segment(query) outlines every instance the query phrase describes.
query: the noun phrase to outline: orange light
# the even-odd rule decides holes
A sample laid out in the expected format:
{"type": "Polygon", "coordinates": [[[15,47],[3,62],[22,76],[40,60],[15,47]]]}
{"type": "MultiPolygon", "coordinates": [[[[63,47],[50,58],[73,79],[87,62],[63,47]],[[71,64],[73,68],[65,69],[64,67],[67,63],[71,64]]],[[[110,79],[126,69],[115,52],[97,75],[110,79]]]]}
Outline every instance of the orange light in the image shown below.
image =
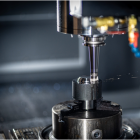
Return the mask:
{"type": "Polygon", "coordinates": [[[134,43],[134,38],[128,38],[130,44],[134,43]]]}

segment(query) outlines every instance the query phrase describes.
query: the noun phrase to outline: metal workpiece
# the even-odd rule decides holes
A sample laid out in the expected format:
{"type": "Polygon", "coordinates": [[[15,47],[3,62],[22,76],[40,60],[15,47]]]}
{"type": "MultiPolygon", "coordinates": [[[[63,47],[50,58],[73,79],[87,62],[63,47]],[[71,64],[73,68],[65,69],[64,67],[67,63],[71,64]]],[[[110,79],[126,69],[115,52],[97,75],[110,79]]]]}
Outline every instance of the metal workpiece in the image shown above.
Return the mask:
{"type": "MultiPolygon", "coordinates": [[[[101,91],[102,85],[102,81],[100,80],[93,82],[95,83],[90,83],[90,78],[88,78],[89,83],[83,84],[84,83],[80,83],[76,80],[78,79],[74,79],[72,82],[72,98],[76,100],[83,100],[81,101],[90,100],[97,100],[101,98],[102,98],[102,89],[101,91]]],[[[80,79],[79,77],[78,80],[80,79]]]]}
{"type": "Polygon", "coordinates": [[[96,105],[96,100],[101,100],[102,98],[102,81],[100,80],[95,81],[91,83],[90,80],[90,78],[86,76],[82,76],[82,77],[77,78],[79,79],[74,79],[72,82],[72,98],[76,100],[78,100],[82,102],[82,108],[86,110],[93,109],[95,109],[96,105]]]}
{"type": "Polygon", "coordinates": [[[96,101],[94,100],[98,100],[102,99],[102,81],[100,80],[96,81],[93,83],[90,82],[90,78],[85,76],[86,77],[79,77],[76,81],[76,79],[72,81],[72,98],[76,100],[78,100],[82,102],[82,108],[86,110],[93,109],[95,109],[96,105],[96,101]]]}

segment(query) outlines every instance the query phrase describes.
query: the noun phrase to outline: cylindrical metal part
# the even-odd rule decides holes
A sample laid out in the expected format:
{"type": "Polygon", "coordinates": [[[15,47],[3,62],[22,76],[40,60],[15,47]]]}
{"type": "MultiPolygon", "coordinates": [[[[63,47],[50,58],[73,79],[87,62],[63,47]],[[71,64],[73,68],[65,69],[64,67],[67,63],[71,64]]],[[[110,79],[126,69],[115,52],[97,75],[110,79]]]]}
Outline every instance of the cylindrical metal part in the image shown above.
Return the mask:
{"type": "MultiPolygon", "coordinates": [[[[86,111],[84,112],[78,112],[70,116],[65,118],[65,121],[67,129],[68,130],[67,133],[68,136],[67,137],[71,139],[92,139],[92,133],[90,133],[96,129],[98,129],[102,131],[102,137],[100,138],[109,139],[113,139],[118,138],[121,134],[122,121],[121,114],[120,112],[112,116],[98,118],[94,118],[90,119],[91,116],[90,116],[93,112],[86,111]],[[79,116],[85,115],[84,118],[83,118],[79,116]],[[86,117],[87,115],[87,119],[86,117]]],[[[96,116],[103,114],[103,111],[100,112],[96,111],[95,115],[98,115],[96,116]]],[[[105,113],[107,113],[106,111],[105,113]]]]}
{"type": "Polygon", "coordinates": [[[60,32],[72,34],[82,34],[81,19],[79,19],[70,15],[69,12],[69,1],[63,1],[57,0],[57,31],[60,32]]]}
{"type": "Polygon", "coordinates": [[[108,35],[106,34],[93,34],[95,35],[87,36],[82,36],[84,42],[83,43],[84,46],[93,47],[97,47],[104,46],[106,44],[105,41],[108,35]]]}
{"type": "Polygon", "coordinates": [[[90,69],[90,82],[92,82],[98,80],[98,71],[99,61],[99,57],[100,47],[96,47],[92,46],[94,47],[88,47],[89,51],[89,55],[90,69]]]}
{"type": "Polygon", "coordinates": [[[88,47],[89,51],[89,55],[90,65],[90,72],[93,73],[98,73],[98,69],[99,59],[99,55],[100,47],[88,47]]]}
{"type": "Polygon", "coordinates": [[[79,100],[83,102],[83,109],[87,109],[86,110],[90,109],[94,109],[95,108],[94,104],[95,106],[95,100],[98,100],[102,98],[102,81],[100,80],[95,81],[92,83],[90,83],[90,78],[88,77],[80,77],[76,80],[75,78],[72,82],[72,98],[76,100],[79,100]]]}
{"type": "Polygon", "coordinates": [[[95,81],[95,82],[91,84],[91,83],[84,84],[78,83],[76,79],[75,78],[72,82],[72,95],[73,99],[78,100],[84,100],[82,101],[87,100],[96,100],[102,98],[102,91],[101,86],[102,88],[102,82],[101,80],[95,81]]]}
{"type": "Polygon", "coordinates": [[[105,34],[103,35],[99,35],[87,36],[83,36],[84,43],[83,44],[83,45],[88,47],[89,53],[90,70],[90,82],[93,83],[93,82],[98,80],[98,74],[99,60],[100,46],[104,46],[105,44],[105,42],[104,42],[106,39],[107,35],[105,34]]]}
{"type": "Polygon", "coordinates": [[[65,115],[63,121],[59,122],[58,120],[59,120],[60,111],[64,109],[65,111],[66,107],[66,106],[62,104],[57,104],[59,105],[55,105],[52,109],[52,132],[53,136],[57,139],[93,139],[94,133],[95,133],[95,137],[97,137],[99,136],[97,132],[99,132],[100,136],[101,137],[98,138],[109,139],[115,139],[121,136],[122,132],[122,121],[121,112],[119,111],[92,110],[86,111],[83,110],[70,113],[66,116],[65,115]],[[96,130],[96,132],[95,131],[93,130],[96,130]]]}
{"type": "Polygon", "coordinates": [[[82,101],[82,108],[86,110],[93,109],[95,109],[95,101],[93,100],[84,100],[86,101],[82,101]]]}

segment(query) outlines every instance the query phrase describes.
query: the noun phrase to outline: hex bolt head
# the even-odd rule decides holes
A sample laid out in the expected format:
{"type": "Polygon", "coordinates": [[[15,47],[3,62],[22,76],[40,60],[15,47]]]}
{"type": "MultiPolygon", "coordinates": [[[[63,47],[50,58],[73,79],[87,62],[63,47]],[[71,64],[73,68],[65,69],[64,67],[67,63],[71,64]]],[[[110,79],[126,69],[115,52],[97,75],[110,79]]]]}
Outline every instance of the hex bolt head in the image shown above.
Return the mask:
{"type": "Polygon", "coordinates": [[[102,139],[102,130],[96,129],[91,132],[91,137],[94,139],[102,139]]]}

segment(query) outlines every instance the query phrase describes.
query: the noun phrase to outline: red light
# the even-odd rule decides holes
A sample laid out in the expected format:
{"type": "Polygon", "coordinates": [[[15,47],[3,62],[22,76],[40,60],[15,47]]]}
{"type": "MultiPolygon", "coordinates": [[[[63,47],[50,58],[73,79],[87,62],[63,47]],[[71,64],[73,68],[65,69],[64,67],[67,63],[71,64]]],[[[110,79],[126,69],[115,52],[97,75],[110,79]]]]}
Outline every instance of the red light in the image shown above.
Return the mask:
{"type": "Polygon", "coordinates": [[[110,35],[117,34],[125,34],[127,32],[125,31],[107,31],[107,34],[112,34],[110,35]]]}
{"type": "Polygon", "coordinates": [[[134,32],[134,47],[137,48],[138,46],[138,41],[139,33],[138,32],[134,32]]]}

